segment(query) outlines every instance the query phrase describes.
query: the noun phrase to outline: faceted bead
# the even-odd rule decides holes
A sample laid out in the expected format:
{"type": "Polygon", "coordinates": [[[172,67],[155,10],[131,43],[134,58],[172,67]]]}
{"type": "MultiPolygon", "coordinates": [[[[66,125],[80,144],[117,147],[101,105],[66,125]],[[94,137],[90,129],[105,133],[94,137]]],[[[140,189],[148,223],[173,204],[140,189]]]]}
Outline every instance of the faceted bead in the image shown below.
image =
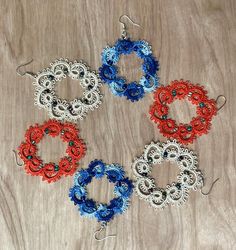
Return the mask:
{"type": "Polygon", "coordinates": [[[49,80],[54,80],[55,77],[52,75],[50,75],[48,76],[49,80]]]}
{"type": "Polygon", "coordinates": [[[181,189],[181,184],[179,183],[176,184],[177,189],[181,189]]]}
{"type": "Polygon", "coordinates": [[[187,129],[188,131],[192,131],[192,127],[190,126],[188,126],[187,129]]]}
{"type": "Polygon", "coordinates": [[[206,106],[205,105],[202,101],[200,104],[199,102],[199,106],[202,108],[206,106]]]}
{"type": "Polygon", "coordinates": [[[184,159],[184,157],[182,155],[178,157],[179,162],[180,161],[184,159]]]}
{"type": "Polygon", "coordinates": [[[59,166],[57,165],[55,165],[54,168],[55,171],[59,171],[59,166]]]}
{"type": "Polygon", "coordinates": [[[150,157],[147,158],[149,163],[153,162],[152,161],[152,158],[150,157]]]}
{"type": "Polygon", "coordinates": [[[164,120],[168,119],[167,118],[167,115],[163,115],[162,118],[164,120]]]}
{"type": "Polygon", "coordinates": [[[163,156],[165,159],[168,155],[168,152],[166,150],[163,154],[163,156]]]}
{"type": "Polygon", "coordinates": [[[53,108],[54,107],[57,105],[57,101],[53,101],[52,104],[53,108]]]}
{"type": "Polygon", "coordinates": [[[82,78],[84,76],[84,72],[83,71],[79,73],[79,76],[82,78]]]}

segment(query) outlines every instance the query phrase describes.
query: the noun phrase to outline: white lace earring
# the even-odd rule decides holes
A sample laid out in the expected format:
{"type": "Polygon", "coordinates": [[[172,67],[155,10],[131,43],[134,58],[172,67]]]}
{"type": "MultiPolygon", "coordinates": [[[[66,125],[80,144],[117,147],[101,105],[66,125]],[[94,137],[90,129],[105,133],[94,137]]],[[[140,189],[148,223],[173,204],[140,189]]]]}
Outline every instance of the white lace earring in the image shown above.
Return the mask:
{"type": "Polygon", "coordinates": [[[34,79],[33,85],[35,85],[35,103],[39,108],[43,108],[47,110],[50,117],[59,120],[76,121],[84,118],[87,114],[89,110],[93,110],[98,107],[101,103],[102,96],[99,89],[101,82],[99,77],[94,71],[90,71],[87,65],[81,62],[76,62],[78,61],[71,62],[66,59],[59,59],[50,64],[50,67],[44,69],[38,73],[34,73],[27,71],[24,72],[20,71],[20,68],[29,64],[34,60],[32,60],[25,64],[23,64],[17,67],[16,72],[21,76],[27,75],[34,79]],[[64,78],[69,77],[75,80],[79,80],[80,84],[84,90],[83,97],[68,101],[64,99],[59,98],[56,93],[55,88],[56,84],[64,78]]]}
{"type": "MultiPolygon", "coordinates": [[[[133,172],[136,178],[136,182],[134,184],[134,188],[139,198],[146,200],[150,205],[156,209],[166,207],[168,204],[173,205],[182,205],[188,199],[189,193],[192,190],[202,189],[204,182],[202,173],[198,168],[198,158],[194,153],[186,148],[184,148],[174,140],[161,143],[162,142],[152,142],[146,146],[142,156],[134,160],[132,167],[133,172]],[[157,164],[161,164],[164,160],[176,163],[180,170],[180,173],[177,177],[177,181],[167,185],[165,188],[161,188],[156,185],[155,180],[151,175],[152,165],[157,164]]],[[[209,192],[206,193],[200,192],[204,195],[208,195],[212,188],[211,187],[209,192]]],[[[218,179],[211,184],[213,185],[218,179]]]]}

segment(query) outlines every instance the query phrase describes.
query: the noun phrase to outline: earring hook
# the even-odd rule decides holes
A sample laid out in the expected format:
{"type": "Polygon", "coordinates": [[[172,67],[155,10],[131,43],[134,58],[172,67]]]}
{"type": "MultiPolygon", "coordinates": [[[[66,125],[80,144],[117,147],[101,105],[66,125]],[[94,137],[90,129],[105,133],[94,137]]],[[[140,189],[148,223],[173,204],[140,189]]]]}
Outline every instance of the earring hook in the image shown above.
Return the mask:
{"type": "Polygon", "coordinates": [[[95,240],[99,241],[103,241],[104,240],[112,237],[116,237],[116,235],[108,235],[102,238],[98,238],[97,235],[99,233],[103,231],[103,229],[104,231],[107,225],[105,224],[101,224],[101,227],[97,230],[94,232],[94,236],[95,240]]]}
{"type": "Polygon", "coordinates": [[[227,98],[223,95],[219,95],[216,99],[216,104],[217,104],[220,98],[223,98],[224,101],[223,102],[221,105],[221,106],[218,107],[218,111],[223,108],[227,101],[227,98]]]}
{"type": "Polygon", "coordinates": [[[127,31],[127,27],[125,23],[120,20],[124,17],[125,17],[134,25],[140,27],[140,26],[139,24],[134,22],[128,15],[124,14],[125,15],[121,15],[119,19],[119,21],[122,25],[122,33],[121,37],[124,39],[127,39],[128,34],[127,31]]]}
{"type": "Polygon", "coordinates": [[[16,161],[17,166],[22,167],[23,165],[23,164],[18,162],[17,154],[16,150],[12,150],[14,154],[15,158],[15,163],[16,161]]]}
{"type": "Polygon", "coordinates": [[[28,65],[33,62],[33,59],[31,59],[31,60],[23,64],[19,65],[16,69],[17,74],[21,76],[28,75],[31,77],[35,78],[35,74],[32,72],[27,71],[23,72],[19,69],[21,68],[28,65]]]}
{"type": "Polygon", "coordinates": [[[215,180],[214,181],[211,186],[208,192],[203,192],[201,188],[201,194],[206,196],[210,194],[213,188],[213,187],[215,184],[220,178],[218,178],[215,180]]]}

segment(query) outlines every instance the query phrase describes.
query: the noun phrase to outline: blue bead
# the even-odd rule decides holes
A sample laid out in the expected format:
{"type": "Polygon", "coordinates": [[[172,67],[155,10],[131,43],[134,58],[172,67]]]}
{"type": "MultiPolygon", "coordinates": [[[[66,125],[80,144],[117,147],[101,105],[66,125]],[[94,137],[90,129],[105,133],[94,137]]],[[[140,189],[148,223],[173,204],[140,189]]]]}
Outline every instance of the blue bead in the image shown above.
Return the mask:
{"type": "Polygon", "coordinates": [[[167,115],[163,115],[162,118],[164,120],[168,119],[167,118],[167,115]]]}
{"type": "Polygon", "coordinates": [[[188,126],[187,129],[188,131],[192,131],[192,127],[190,126],[188,126]]]}
{"type": "Polygon", "coordinates": [[[202,101],[199,105],[201,108],[205,107],[205,105],[202,101]]]}
{"type": "Polygon", "coordinates": [[[163,155],[165,159],[168,155],[168,152],[166,150],[163,154],[163,155]]]}
{"type": "Polygon", "coordinates": [[[59,166],[57,165],[55,165],[54,168],[55,171],[59,171],[59,166]]]}

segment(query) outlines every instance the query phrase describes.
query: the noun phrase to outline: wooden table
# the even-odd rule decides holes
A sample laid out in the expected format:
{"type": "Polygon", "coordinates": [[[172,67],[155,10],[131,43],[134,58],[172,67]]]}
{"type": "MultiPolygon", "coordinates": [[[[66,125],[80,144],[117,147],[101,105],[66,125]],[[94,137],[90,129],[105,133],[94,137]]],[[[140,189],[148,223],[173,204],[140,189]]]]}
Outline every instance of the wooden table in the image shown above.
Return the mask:
{"type": "MultiPolygon", "coordinates": [[[[0,113],[1,117],[0,132],[1,144],[0,155],[1,159],[0,178],[0,249],[58,250],[63,249],[164,249],[236,249],[235,190],[236,186],[235,169],[236,121],[235,117],[236,97],[236,0],[230,0],[147,0],[143,1],[75,0],[0,0],[0,61],[0,80],[1,84],[0,113]],[[124,215],[116,217],[107,228],[107,234],[117,233],[117,237],[98,242],[93,239],[93,232],[99,227],[96,221],[81,217],[68,197],[68,191],[74,181],[72,177],[64,178],[57,182],[49,185],[38,178],[26,175],[23,169],[16,166],[12,152],[24,139],[25,130],[32,124],[41,123],[49,118],[47,113],[34,106],[34,88],[29,77],[21,77],[16,74],[16,67],[32,58],[35,60],[24,69],[35,72],[49,66],[50,62],[62,57],[72,60],[82,60],[96,71],[101,65],[100,55],[103,48],[108,44],[112,45],[120,37],[121,27],[118,21],[121,14],[127,14],[142,27],[134,26],[126,20],[130,36],[134,39],[145,39],[151,44],[154,53],[161,65],[159,75],[161,84],[166,85],[172,80],[184,78],[203,85],[208,90],[210,98],[215,98],[220,94],[227,96],[227,103],[214,119],[210,133],[203,136],[189,146],[199,155],[199,165],[205,176],[205,186],[202,190],[207,191],[216,178],[220,178],[209,196],[202,196],[200,192],[191,192],[188,202],[181,207],[170,207],[156,212],[134,194],[129,209],[124,215]]],[[[124,166],[128,176],[132,178],[131,164],[133,159],[141,154],[145,145],[152,140],[165,140],[149,118],[148,109],[152,102],[152,94],[147,94],[140,102],[133,103],[112,95],[107,86],[103,84],[102,89],[104,96],[102,107],[90,113],[86,119],[78,123],[81,137],[85,140],[87,147],[87,154],[81,161],[80,167],[86,167],[91,160],[97,158],[109,163],[117,162],[124,166]]],[[[45,161],[56,161],[65,154],[65,145],[57,139],[44,139],[40,146],[40,154],[45,161]]],[[[130,80],[138,80],[141,74],[139,67],[141,61],[132,56],[120,59],[120,73],[130,80]]],[[[89,188],[90,196],[99,201],[108,202],[112,196],[112,185],[105,180],[92,182],[89,188]]],[[[158,178],[158,184],[163,186],[175,180],[177,171],[174,165],[165,164],[154,168],[154,177],[158,178]]],[[[176,102],[172,105],[170,115],[179,121],[189,121],[194,113],[194,106],[186,102],[176,102]]],[[[70,99],[82,94],[81,87],[75,81],[67,80],[57,88],[59,96],[70,99]]]]}

